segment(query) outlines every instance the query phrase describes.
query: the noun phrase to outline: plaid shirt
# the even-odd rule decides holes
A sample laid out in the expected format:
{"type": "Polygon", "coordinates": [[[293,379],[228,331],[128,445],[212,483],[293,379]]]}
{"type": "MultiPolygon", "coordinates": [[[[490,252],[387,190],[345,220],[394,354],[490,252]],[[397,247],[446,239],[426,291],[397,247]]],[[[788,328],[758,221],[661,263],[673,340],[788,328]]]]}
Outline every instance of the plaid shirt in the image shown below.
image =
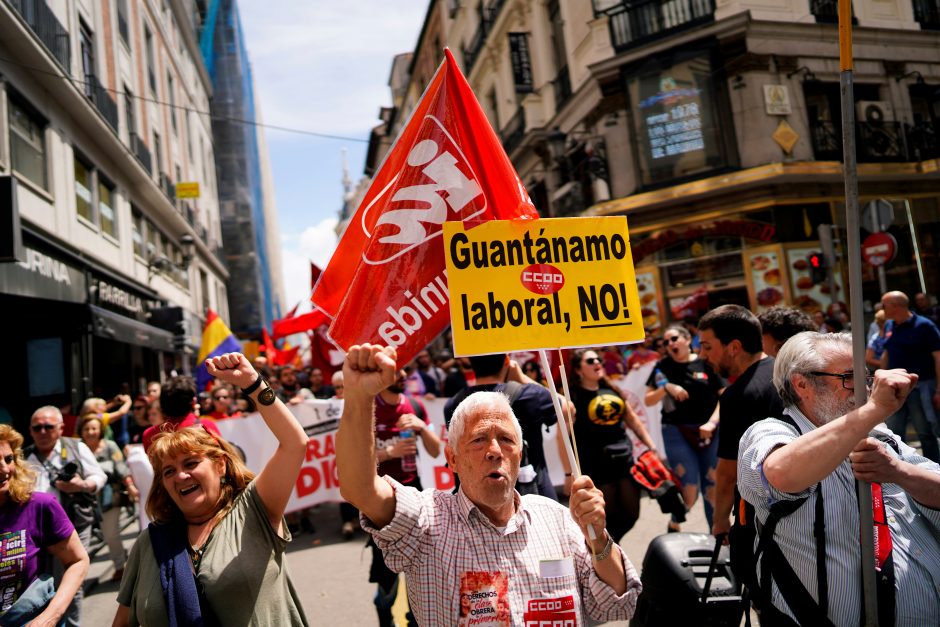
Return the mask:
{"type": "Polygon", "coordinates": [[[642,586],[633,565],[620,549],[626,573],[627,590],[620,596],[597,576],[582,533],[564,506],[538,495],[515,496],[516,512],[504,529],[497,528],[460,490],[456,495],[434,490],[420,492],[385,477],[396,492],[396,511],[392,522],[378,530],[363,516],[363,527],[370,533],[381,550],[390,569],[405,573],[411,609],[420,625],[501,624],[527,625],[539,616],[540,600],[570,599],[563,625],[584,625],[584,613],[596,621],[624,620],[632,616],[642,586]],[[468,620],[467,588],[461,589],[462,582],[474,580],[472,573],[508,578],[508,616],[494,622],[468,620]]]}

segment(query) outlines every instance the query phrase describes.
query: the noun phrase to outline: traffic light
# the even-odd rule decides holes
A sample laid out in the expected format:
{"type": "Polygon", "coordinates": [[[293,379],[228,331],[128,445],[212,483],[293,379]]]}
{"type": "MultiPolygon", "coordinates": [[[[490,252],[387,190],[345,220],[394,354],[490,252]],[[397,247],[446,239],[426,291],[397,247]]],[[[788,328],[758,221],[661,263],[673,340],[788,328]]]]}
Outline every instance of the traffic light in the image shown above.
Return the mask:
{"type": "Polygon", "coordinates": [[[822,283],[826,281],[827,277],[827,262],[825,257],[822,253],[814,252],[808,256],[807,260],[810,272],[810,276],[814,284],[822,283]]]}

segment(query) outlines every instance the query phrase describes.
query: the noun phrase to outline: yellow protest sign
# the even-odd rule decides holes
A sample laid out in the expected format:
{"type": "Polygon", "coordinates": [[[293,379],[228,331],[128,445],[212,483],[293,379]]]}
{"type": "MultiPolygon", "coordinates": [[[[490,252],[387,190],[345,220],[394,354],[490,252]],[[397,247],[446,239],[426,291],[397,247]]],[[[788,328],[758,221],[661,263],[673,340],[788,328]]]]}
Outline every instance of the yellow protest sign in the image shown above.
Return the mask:
{"type": "Polygon", "coordinates": [[[176,198],[200,198],[200,187],[198,182],[178,182],[175,186],[175,192],[176,198]]]}
{"type": "Polygon", "coordinates": [[[445,253],[455,355],[465,355],[560,347],[597,346],[642,341],[645,336],[625,216],[588,218],[563,218],[521,221],[490,221],[465,230],[462,222],[444,223],[445,253]]]}

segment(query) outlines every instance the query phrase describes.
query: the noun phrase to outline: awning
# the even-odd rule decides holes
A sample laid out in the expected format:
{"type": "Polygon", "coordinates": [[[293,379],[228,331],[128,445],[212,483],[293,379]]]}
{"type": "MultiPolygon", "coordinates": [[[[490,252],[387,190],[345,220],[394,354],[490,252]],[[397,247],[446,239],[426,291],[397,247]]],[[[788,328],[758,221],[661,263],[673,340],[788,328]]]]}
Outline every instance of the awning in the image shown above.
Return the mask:
{"type": "Polygon", "coordinates": [[[94,335],[104,338],[166,352],[175,352],[173,334],[148,324],[127,317],[93,305],[89,305],[94,335]]]}

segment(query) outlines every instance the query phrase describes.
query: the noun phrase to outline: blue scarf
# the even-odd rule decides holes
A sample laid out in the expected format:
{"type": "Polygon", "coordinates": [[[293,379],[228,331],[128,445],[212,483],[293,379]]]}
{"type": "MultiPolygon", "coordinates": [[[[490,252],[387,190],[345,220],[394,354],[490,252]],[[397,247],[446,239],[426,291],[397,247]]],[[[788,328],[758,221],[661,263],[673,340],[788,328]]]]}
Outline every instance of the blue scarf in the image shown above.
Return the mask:
{"type": "Polygon", "coordinates": [[[166,606],[170,627],[203,627],[204,623],[202,615],[196,583],[185,541],[186,529],[178,525],[150,523],[148,528],[154,555],[158,564],[161,585],[166,606]]]}

